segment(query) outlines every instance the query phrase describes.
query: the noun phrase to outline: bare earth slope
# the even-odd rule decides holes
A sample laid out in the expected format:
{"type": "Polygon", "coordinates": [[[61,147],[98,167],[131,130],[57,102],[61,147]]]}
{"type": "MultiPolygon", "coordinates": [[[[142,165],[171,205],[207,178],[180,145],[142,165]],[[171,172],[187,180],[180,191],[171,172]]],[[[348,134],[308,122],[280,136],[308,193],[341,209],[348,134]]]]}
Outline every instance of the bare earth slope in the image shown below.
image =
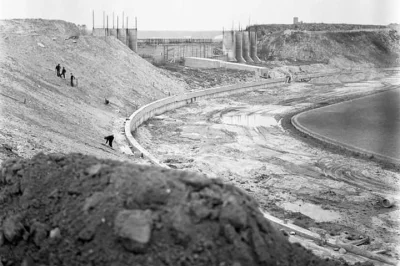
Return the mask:
{"type": "Polygon", "coordinates": [[[400,34],[395,30],[390,28],[373,26],[350,25],[332,24],[302,24],[300,25],[261,25],[257,27],[259,42],[259,56],[264,60],[289,60],[305,62],[317,62],[328,63],[333,66],[343,68],[366,66],[377,67],[399,65],[400,43],[400,34]]]}
{"type": "Polygon", "coordinates": [[[125,145],[124,137],[121,133],[124,121],[138,106],[158,98],[164,97],[169,93],[178,93],[184,91],[186,85],[173,79],[165,72],[156,68],[138,56],[122,43],[114,38],[98,38],[90,36],[79,36],[79,30],[74,24],[61,21],[37,20],[9,20],[0,22],[0,128],[0,144],[6,144],[19,156],[30,157],[39,151],[78,152],[110,158],[121,158],[120,151],[131,152],[125,145]],[[102,145],[104,141],[103,137],[112,133],[116,135],[116,151],[102,145]],[[55,72],[55,67],[58,62],[67,69],[66,80],[58,78],[55,72]],[[71,71],[78,80],[78,87],[70,87],[69,80],[71,71]],[[106,97],[112,104],[104,105],[106,97]]]}

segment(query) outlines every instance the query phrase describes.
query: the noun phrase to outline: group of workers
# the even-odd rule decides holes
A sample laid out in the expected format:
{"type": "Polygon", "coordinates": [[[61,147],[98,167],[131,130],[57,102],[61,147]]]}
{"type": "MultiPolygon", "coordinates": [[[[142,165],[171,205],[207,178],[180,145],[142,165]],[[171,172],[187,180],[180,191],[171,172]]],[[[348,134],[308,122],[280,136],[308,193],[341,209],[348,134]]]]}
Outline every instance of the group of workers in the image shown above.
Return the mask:
{"type": "MultiPolygon", "coordinates": [[[[65,67],[62,67],[62,70],[60,64],[57,64],[56,68],[55,66],[57,77],[63,78],[65,79],[66,70],[65,67]]],[[[107,142],[112,149],[112,144],[114,139],[114,135],[110,135],[103,138],[106,140],[106,144],[107,144],[107,142]]],[[[71,79],[70,77],[71,87],[74,87],[74,83],[75,77],[74,78],[73,73],[71,73],[71,79]]]]}
{"type": "MultiPolygon", "coordinates": [[[[62,71],[61,68],[60,64],[58,64],[55,69],[56,69],[57,75],[57,77],[63,78],[65,79],[66,70],[65,67],[62,67],[62,71]]],[[[75,78],[71,72],[71,77],[70,79],[71,83],[71,87],[74,87],[74,82],[75,78]]]]}

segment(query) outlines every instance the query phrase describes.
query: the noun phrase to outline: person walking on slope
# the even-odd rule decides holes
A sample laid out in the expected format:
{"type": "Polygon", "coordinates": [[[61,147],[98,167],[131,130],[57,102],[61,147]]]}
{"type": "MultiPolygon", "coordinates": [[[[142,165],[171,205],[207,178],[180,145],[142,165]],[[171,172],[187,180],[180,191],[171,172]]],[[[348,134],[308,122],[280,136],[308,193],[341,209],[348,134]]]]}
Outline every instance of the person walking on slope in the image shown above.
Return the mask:
{"type": "Polygon", "coordinates": [[[60,72],[60,68],[61,70],[60,64],[58,64],[55,69],[56,69],[57,75],[57,77],[61,77],[60,72]]]}
{"type": "Polygon", "coordinates": [[[74,80],[75,78],[71,72],[71,79],[70,77],[71,81],[71,87],[74,87],[74,80]]]}
{"type": "Polygon", "coordinates": [[[103,139],[106,139],[106,144],[109,143],[109,145],[112,149],[112,143],[114,139],[114,136],[112,135],[108,135],[110,136],[107,136],[103,139]]]}
{"type": "Polygon", "coordinates": [[[65,67],[63,67],[61,73],[61,78],[62,76],[65,80],[65,76],[66,72],[65,67]]]}

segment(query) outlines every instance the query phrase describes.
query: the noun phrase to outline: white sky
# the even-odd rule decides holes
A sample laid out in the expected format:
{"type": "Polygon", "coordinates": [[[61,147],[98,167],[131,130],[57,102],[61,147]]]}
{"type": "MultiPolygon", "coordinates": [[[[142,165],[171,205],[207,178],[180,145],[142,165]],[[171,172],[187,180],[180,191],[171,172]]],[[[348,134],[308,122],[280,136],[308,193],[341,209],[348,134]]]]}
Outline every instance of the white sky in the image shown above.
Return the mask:
{"type": "Polygon", "coordinates": [[[95,10],[95,24],[101,27],[103,10],[109,17],[109,25],[112,25],[112,13],[115,12],[115,16],[119,15],[121,24],[122,11],[129,16],[129,25],[133,26],[134,16],[138,17],[138,30],[220,30],[224,27],[231,29],[233,22],[236,28],[239,23],[244,26],[249,24],[249,17],[251,23],[266,24],[291,24],[294,16],[298,16],[300,21],[309,22],[362,24],[373,24],[386,25],[390,23],[400,23],[400,0],[246,0],[240,1],[232,0],[118,0],[0,0],[0,19],[24,18],[60,19],[79,24],[84,24],[92,28],[92,10],[95,10]]]}

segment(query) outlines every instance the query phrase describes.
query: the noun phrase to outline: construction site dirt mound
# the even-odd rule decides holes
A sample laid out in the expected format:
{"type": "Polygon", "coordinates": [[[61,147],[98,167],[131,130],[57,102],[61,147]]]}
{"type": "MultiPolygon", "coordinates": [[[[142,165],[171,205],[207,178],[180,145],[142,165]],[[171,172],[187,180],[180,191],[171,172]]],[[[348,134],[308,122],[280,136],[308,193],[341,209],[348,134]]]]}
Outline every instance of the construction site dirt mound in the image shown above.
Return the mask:
{"type": "Polygon", "coordinates": [[[24,260],[36,265],[240,265],[342,265],[342,263],[320,259],[299,245],[289,243],[284,235],[272,227],[263,217],[254,200],[236,187],[225,184],[220,179],[211,179],[197,174],[103,159],[77,154],[64,155],[39,153],[31,159],[13,159],[3,162],[0,173],[0,258],[3,265],[19,265],[24,260]]]}

